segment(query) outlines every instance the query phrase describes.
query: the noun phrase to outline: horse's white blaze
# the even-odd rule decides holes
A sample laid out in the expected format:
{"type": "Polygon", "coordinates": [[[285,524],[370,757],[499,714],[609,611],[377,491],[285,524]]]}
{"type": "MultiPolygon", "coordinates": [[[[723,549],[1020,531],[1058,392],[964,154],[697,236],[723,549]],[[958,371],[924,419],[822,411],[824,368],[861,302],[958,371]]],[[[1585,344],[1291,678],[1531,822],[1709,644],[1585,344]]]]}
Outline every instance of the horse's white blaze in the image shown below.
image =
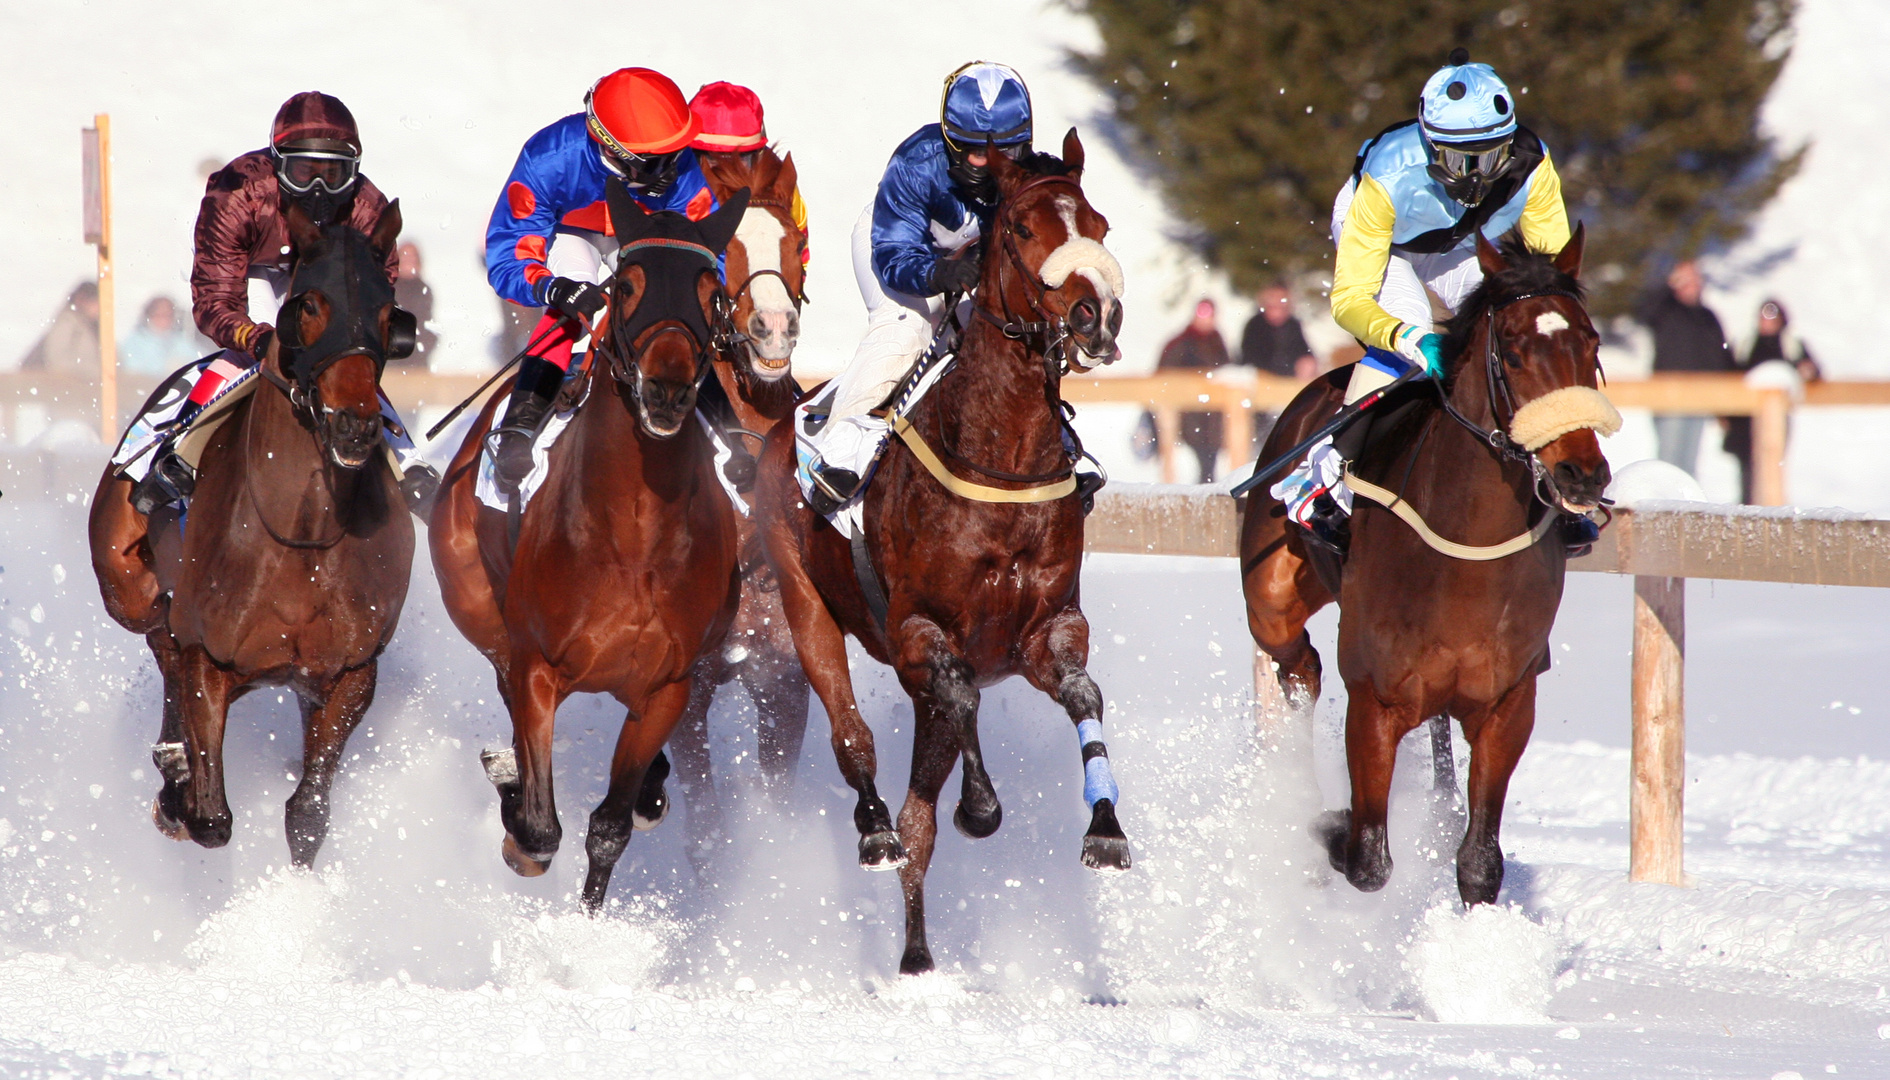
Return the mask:
{"type": "MultiPolygon", "coordinates": [[[[762,270],[783,271],[780,248],[786,232],[780,220],[766,208],[750,208],[745,212],[734,239],[742,244],[747,257],[750,275],[762,270]]],[[[753,278],[748,289],[756,311],[767,313],[785,313],[793,310],[792,301],[781,279],[771,274],[753,278]]]]}
{"type": "Polygon", "coordinates": [[[1560,331],[1569,329],[1570,325],[1566,318],[1560,313],[1552,311],[1537,316],[1536,325],[1537,332],[1545,337],[1560,331]]]}

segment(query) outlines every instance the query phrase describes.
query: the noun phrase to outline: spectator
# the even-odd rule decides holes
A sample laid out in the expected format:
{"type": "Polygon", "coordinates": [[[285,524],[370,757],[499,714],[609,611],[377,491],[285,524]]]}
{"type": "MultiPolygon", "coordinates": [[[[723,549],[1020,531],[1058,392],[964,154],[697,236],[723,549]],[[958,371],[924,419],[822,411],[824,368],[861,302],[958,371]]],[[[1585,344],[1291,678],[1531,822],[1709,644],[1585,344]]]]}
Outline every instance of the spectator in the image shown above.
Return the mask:
{"type": "Polygon", "coordinates": [[[126,335],[118,350],[120,368],[128,374],[162,376],[198,359],[204,354],[193,334],[186,331],[178,320],[175,302],[168,297],[159,295],[147,302],[139,325],[126,335]]]}
{"type": "Polygon", "coordinates": [[[87,281],[80,284],[73,290],[45,333],[20,361],[20,370],[47,371],[63,374],[77,373],[92,374],[98,372],[100,359],[99,322],[99,298],[96,283],[87,281]]]}
{"type": "Polygon", "coordinates": [[[427,368],[439,336],[429,328],[433,312],[433,296],[422,275],[422,259],[418,246],[410,241],[398,245],[398,269],[395,285],[396,305],[414,315],[418,325],[417,348],[411,356],[402,360],[389,361],[396,366],[427,368]]]}
{"type": "MultiPolygon", "coordinates": [[[[1636,315],[1651,330],[1654,341],[1653,372],[1727,372],[1735,368],[1720,321],[1701,302],[1704,280],[1696,262],[1688,260],[1675,265],[1664,286],[1645,297],[1636,315]]],[[[1661,414],[1654,418],[1658,457],[1692,474],[1696,473],[1699,444],[1707,416],[1696,414],[1661,414]]]]}
{"type": "MultiPolygon", "coordinates": [[[[1276,375],[1309,382],[1318,372],[1318,362],[1306,342],[1300,322],[1294,313],[1290,291],[1284,283],[1277,283],[1260,290],[1256,295],[1257,311],[1243,329],[1239,363],[1276,375]]],[[[1276,413],[1255,413],[1253,435],[1255,448],[1263,443],[1277,419],[1276,413]]]]}
{"type": "MultiPolygon", "coordinates": [[[[1216,308],[1212,300],[1203,298],[1197,305],[1190,325],[1164,345],[1158,361],[1158,370],[1185,369],[1201,370],[1223,367],[1229,363],[1228,351],[1216,325],[1216,308]]],[[[1212,483],[1215,477],[1216,461],[1223,438],[1223,422],[1219,412],[1190,412],[1181,414],[1181,439],[1197,456],[1201,483],[1212,483]]]]}
{"type": "MultiPolygon", "coordinates": [[[[1760,307],[1757,335],[1750,352],[1740,367],[1748,370],[1757,365],[1770,362],[1784,362],[1792,365],[1801,379],[1809,383],[1822,377],[1820,368],[1806,347],[1787,330],[1789,318],[1781,303],[1769,298],[1760,307]]],[[[1722,444],[1724,450],[1739,461],[1741,477],[1741,502],[1751,504],[1753,491],[1753,422],[1750,416],[1723,417],[1724,434],[1722,444]]]]}

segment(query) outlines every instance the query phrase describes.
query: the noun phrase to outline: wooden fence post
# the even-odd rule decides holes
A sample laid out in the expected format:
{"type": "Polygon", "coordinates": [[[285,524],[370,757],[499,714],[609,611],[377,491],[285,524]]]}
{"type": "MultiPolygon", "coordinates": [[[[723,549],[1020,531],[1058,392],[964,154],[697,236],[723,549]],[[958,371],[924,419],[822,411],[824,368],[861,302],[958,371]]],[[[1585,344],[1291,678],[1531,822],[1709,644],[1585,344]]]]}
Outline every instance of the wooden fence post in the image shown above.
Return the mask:
{"type": "Polygon", "coordinates": [[[1223,442],[1228,470],[1238,470],[1252,458],[1253,413],[1250,400],[1243,399],[1223,406],[1223,442]]]}
{"type": "Polygon", "coordinates": [[[1158,404],[1152,409],[1156,425],[1161,482],[1171,484],[1178,482],[1177,446],[1181,428],[1180,410],[1172,406],[1158,404]]]}
{"type": "Polygon", "coordinates": [[[1752,455],[1754,504],[1762,506],[1785,506],[1784,462],[1791,402],[1785,390],[1767,389],[1759,392],[1759,407],[1753,419],[1753,440],[1752,455]]]}
{"type": "Polygon", "coordinates": [[[1630,879],[1680,886],[1683,882],[1684,709],[1684,578],[1636,575],[1633,624],[1630,837],[1630,879]]]}
{"type": "Polygon", "coordinates": [[[113,269],[112,237],[110,120],[108,114],[95,114],[95,126],[82,132],[83,233],[85,241],[95,245],[97,254],[98,338],[100,353],[99,419],[102,442],[110,448],[117,440],[117,369],[115,331],[115,277],[113,269]]]}

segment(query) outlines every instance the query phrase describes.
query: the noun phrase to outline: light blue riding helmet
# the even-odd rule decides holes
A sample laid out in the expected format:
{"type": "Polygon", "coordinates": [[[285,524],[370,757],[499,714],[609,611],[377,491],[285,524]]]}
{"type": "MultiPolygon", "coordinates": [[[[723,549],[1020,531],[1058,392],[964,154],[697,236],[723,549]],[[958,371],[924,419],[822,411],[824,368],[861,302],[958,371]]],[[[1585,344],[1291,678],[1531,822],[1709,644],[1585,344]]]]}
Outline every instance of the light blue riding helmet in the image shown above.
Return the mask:
{"type": "Polygon", "coordinates": [[[1014,69],[1006,65],[975,60],[959,68],[946,78],[941,105],[941,125],[946,142],[958,152],[982,146],[987,140],[999,146],[1029,144],[1032,136],[1032,112],[1029,92],[1023,79],[1014,69]]]}
{"type": "Polygon", "coordinates": [[[1470,62],[1466,49],[1452,51],[1448,63],[1429,78],[1420,95],[1420,127],[1433,158],[1427,170],[1455,200],[1467,206],[1476,206],[1487,196],[1492,183],[1511,168],[1510,143],[1517,129],[1514,96],[1490,65],[1470,62]]]}

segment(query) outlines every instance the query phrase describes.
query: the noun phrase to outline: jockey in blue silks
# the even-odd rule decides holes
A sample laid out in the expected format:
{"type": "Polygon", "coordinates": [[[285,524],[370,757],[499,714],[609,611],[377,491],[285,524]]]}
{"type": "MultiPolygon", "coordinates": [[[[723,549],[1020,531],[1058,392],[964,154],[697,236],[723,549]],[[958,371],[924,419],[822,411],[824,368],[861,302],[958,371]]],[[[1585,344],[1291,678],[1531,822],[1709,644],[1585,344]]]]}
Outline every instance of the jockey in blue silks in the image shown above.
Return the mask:
{"type": "MultiPolygon", "coordinates": [[[[1366,347],[1366,356],[1354,366],[1344,402],[1353,402],[1419,365],[1431,376],[1442,375],[1442,337],[1433,330],[1432,293],[1453,313],[1483,279],[1475,248],[1478,233],[1495,239],[1518,226],[1531,249],[1559,253],[1571,238],[1559,177],[1540,138],[1516,121],[1514,95],[1488,64],[1472,63],[1461,48],[1423,86],[1419,118],[1394,125],[1366,142],[1334,204],[1331,227],[1337,249],[1331,298],[1334,319],[1366,347]]],[[[1343,450],[1328,437],[1309,450],[1303,464],[1270,490],[1286,504],[1288,516],[1326,544],[1343,549],[1352,494],[1342,484],[1343,450]]]]}
{"type": "Polygon", "coordinates": [[[961,66],[945,80],[940,122],[920,128],[902,142],[890,157],[873,202],[857,222],[851,241],[855,273],[868,313],[866,333],[847,368],[837,379],[829,420],[819,435],[819,456],[811,465],[816,502],[833,501],[816,509],[824,512],[852,498],[886,435],[887,420],[868,414],[886,398],[929,345],[943,314],[943,294],[970,292],[979,282],[978,260],[946,258],[976,243],[990,226],[999,197],[986,154],[987,143],[1014,160],[1029,151],[1032,135],[1031,96],[1021,76],[1009,66],[979,61],[961,66]]]}
{"type": "Polygon", "coordinates": [[[718,207],[689,146],[702,125],[672,80],[647,68],[623,68],[600,79],[586,96],[586,111],[564,117],[533,135],[524,145],[490,218],[486,239],[488,280],[501,297],[523,306],[549,309],[527,340],[535,344],[522,362],[499,432],[494,475],[502,491],[514,492],[532,467],[531,444],[570,366],[574,345],[591,331],[591,321],[606,304],[601,286],[610,279],[617,247],[605,200],[606,182],[620,179],[646,211],[675,211],[698,221],[718,207]]]}

